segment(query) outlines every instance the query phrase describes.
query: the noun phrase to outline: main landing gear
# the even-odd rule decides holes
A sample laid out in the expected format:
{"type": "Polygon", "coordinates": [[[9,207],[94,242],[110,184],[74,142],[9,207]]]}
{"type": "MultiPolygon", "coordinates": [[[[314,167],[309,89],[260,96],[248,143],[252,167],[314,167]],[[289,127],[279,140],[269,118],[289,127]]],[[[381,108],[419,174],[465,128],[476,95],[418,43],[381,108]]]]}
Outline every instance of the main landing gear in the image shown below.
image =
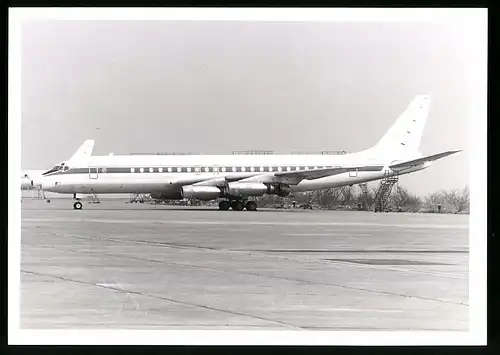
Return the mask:
{"type": "Polygon", "coordinates": [[[240,200],[231,200],[233,201],[221,200],[219,204],[219,210],[229,210],[230,208],[236,211],[241,211],[245,209],[248,211],[256,211],[257,209],[257,204],[253,201],[249,201],[245,202],[240,200]]]}

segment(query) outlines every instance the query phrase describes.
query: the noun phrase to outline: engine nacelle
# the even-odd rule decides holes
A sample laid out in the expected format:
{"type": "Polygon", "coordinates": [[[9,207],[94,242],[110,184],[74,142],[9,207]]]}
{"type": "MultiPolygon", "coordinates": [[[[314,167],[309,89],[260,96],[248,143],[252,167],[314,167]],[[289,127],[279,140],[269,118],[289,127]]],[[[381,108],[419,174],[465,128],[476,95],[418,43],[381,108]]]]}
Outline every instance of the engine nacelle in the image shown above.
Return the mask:
{"type": "Polygon", "coordinates": [[[183,198],[179,189],[175,191],[161,192],[155,192],[150,194],[150,195],[153,199],[162,200],[174,200],[181,199],[183,198]]]}
{"type": "Polygon", "coordinates": [[[213,186],[198,186],[189,185],[181,187],[181,193],[183,198],[192,199],[207,200],[211,200],[216,199],[223,196],[222,190],[217,187],[213,186]]]}
{"type": "Polygon", "coordinates": [[[256,183],[246,182],[248,183],[242,182],[243,183],[237,182],[228,183],[228,186],[226,190],[226,194],[237,197],[242,196],[261,196],[268,192],[268,186],[262,183],[256,183]]]}
{"type": "Polygon", "coordinates": [[[279,185],[270,185],[267,193],[269,194],[273,194],[277,195],[281,197],[285,197],[291,194],[291,189],[289,185],[281,184],[277,184],[279,185]]]}
{"type": "Polygon", "coordinates": [[[288,196],[291,191],[290,186],[281,184],[277,185],[267,185],[262,183],[246,182],[232,182],[234,183],[229,183],[225,193],[228,195],[238,197],[261,196],[265,194],[275,194],[282,197],[288,196]]]}

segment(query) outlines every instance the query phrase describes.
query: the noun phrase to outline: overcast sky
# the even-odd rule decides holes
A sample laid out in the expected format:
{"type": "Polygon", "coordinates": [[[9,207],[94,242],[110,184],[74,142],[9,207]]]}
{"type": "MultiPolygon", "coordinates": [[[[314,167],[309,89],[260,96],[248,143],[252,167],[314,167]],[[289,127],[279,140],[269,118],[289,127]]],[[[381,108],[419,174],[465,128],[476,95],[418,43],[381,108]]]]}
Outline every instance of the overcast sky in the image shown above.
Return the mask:
{"type": "Polygon", "coordinates": [[[96,138],[94,154],[171,151],[225,154],[237,150],[257,149],[278,151],[361,150],[376,143],[417,94],[430,94],[433,101],[421,145],[422,154],[432,154],[451,149],[464,149],[462,153],[438,161],[430,168],[401,179],[402,185],[421,195],[442,189],[460,188],[469,183],[469,144],[468,133],[478,99],[471,82],[474,75],[483,75],[484,67],[478,64],[486,54],[474,50],[474,39],[463,37],[464,25],[417,23],[294,23],[166,21],[72,21],[45,20],[26,23],[23,28],[22,79],[22,169],[45,169],[69,157],[85,139],[96,138]]]}

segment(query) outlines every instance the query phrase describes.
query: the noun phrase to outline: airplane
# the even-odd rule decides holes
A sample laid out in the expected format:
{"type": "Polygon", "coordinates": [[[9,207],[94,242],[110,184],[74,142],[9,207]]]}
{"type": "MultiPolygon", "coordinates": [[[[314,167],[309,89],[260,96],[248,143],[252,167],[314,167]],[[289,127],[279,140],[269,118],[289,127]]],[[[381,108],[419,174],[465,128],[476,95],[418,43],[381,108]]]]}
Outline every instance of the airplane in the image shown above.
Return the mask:
{"type": "Polygon", "coordinates": [[[267,154],[247,155],[127,155],[92,156],[94,140],[87,140],[71,158],[58,164],[43,174],[42,188],[47,191],[74,195],[74,209],[82,209],[82,205],[76,198],[76,194],[148,193],[155,199],[177,199],[220,200],[219,210],[256,211],[258,205],[248,197],[270,194],[286,196],[294,192],[301,192],[357,184],[415,172],[429,167],[436,160],[461,151],[455,150],[424,156],[418,150],[429,111],[431,98],[427,95],[417,95],[387,132],[373,147],[358,152],[341,155],[271,155],[267,154]]]}

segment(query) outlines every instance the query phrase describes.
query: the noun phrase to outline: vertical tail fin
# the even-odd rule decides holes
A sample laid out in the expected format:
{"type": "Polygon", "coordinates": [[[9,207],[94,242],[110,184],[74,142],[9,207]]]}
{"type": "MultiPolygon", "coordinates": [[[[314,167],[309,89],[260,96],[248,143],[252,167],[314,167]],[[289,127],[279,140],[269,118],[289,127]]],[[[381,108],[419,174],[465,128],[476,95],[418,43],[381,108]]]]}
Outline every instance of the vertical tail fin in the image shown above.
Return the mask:
{"type": "Polygon", "coordinates": [[[69,162],[86,162],[91,155],[93,150],[94,144],[94,140],[87,140],[83,142],[83,143],[80,147],[73,155],[68,161],[69,162]]]}
{"type": "Polygon", "coordinates": [[[375,153],[382,155],[412,156],[419,153],[419,147],[423,132],[427,119],[430,107],[431,98],[427,95],[419,95],[414,98],[403,113],[399,117],[393,125],[374,147],[369,150],[375,153]]]}

